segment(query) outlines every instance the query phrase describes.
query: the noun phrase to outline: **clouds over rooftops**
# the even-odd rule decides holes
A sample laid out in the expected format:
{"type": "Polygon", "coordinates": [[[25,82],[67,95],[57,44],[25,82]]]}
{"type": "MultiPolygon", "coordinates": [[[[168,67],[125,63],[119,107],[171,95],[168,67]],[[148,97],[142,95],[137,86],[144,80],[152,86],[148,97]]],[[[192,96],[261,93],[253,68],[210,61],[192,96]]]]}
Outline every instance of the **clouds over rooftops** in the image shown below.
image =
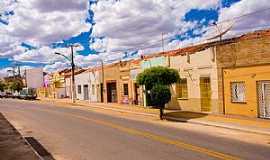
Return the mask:
{"type": "MultiPolygon", "coordinates": [[[[5,20],[8,24],[0,24],[0,44],[0,57],[7,57],[16,61],[36,63],[42,63],[49,72],[59,68],[68,67],[68,63],[61,57],[52,54],[57,51],[69,55],[70,49],[65,47],[69,43],[81,43],[82,49],[76,49],[78,52],[75,57],[76,63],[80,66],[85,67],[96,64],[99,57],[109,61],[123,58],[126,52],[139,54],[157,52],[161,50],[162,46],[162,32],[166,50],[182,47],[192,43],[196,43],[218,34],[218,32],[214,26],[210,27],[207,25],[215,21],[219,22],[248,13],[270,7],[268,0],[261,0],[259,4],[257,0],[222,0],[223,4],[223,8],[219,9],[220,1],[216,0],[167,0],[165,3],[164,0],[91,0],[21,0],[14,3],[15,0],[6,0],[5,8],[9,11],[14,11],[14,15],[5,16],[5,20]],[[35,49],[26,49],[28,48],[20,45],[23,43],[35,46],[35,49]],[[52,43],[59,44],[54,47],[51,46],[52,43]]],[[[249,31],[255,28],[269,26],[269,11],[260,12],[260,13],[248,16],[240,20],[235,22],[233,28],[226,36],[230,36],[249,31]]],[[[227,28],[232,22],[219,24],[219,28],[227,28]]]]}

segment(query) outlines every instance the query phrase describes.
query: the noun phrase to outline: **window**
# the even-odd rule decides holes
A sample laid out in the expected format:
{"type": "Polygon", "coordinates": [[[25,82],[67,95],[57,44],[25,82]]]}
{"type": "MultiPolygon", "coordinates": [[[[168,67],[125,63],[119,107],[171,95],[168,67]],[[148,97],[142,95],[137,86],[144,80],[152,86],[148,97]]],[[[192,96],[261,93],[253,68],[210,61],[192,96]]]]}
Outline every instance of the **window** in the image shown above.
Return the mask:
{"type": "Polygon", "coordinates": [[[188,93],[187,80],[185,77],[184,79],[180,79],[177,85],[177,90],[179,94],[178,93],[178,98],[184,98],[182,99],[187,98],[188,98],[188,93]]]}
{"type": "Polygon", "coordinates": [[[245,89],[246,91],[245,87],[245,83],[243,82],[232,82],[231,85],[231,101],[234,103],[244,103],[245,101],[245,91],[246,93],[245,89]]]}
{"type": "Polygon", "coordinates": [[[124,94],[124,95],[128,95],[128,84],[123,84],[124,94]]]}
{"type": "Polygon", "coordinates": [[[81,94],[81,85],[78,85],[78,94],[81,94]]]}
{"type": "Polygon", "coordinates": [[[95,95],[95,85],[93,83],[92,88],[92,95],[95,95]]]}

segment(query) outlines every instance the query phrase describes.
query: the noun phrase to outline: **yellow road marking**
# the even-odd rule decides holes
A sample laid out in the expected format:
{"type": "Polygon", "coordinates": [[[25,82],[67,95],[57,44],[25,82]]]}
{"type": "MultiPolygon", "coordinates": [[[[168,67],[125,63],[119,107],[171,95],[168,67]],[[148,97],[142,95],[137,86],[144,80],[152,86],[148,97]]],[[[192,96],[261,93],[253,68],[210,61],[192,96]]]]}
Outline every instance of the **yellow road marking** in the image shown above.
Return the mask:
{"type": "Polygon", "coordinates": [[[88,121],[105,126],[116,129],[129,134],[132,135],[139,136],[154,140],[162,143],[167,144],[173,145],[180,148],[197,152],[216,158],[224,160],[240,160],[240,158],[227,154],[207,149],[207,148],[200,147],[189,144],[186,143],[179,140],[170,139],[165,137],[154,134],[147,132],[142,131],[126,127],[116,124],[113,123],[100,120],[93,119],[86,117],[78,115],[67,113],[61,113],[56,111],[52,111],[43,109],[35,109],[37,110],[49,112],[52,112],[58,114],[65,115],[76,118],[88,121]]]}

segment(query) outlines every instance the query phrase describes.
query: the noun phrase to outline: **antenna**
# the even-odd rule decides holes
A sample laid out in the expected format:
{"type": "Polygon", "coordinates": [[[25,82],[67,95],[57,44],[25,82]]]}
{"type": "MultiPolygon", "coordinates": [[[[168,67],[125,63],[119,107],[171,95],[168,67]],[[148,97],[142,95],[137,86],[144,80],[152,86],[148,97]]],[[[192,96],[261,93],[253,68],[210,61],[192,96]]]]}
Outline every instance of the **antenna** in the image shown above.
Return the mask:
{"type": "Polygon", "coordinates": [[[223,36],[232,29],[232,28],[234,24],[234,22],[233,22],[225,29],[223,31],[221,27],[223,26],[218,26],[218,24],[217,23],[213,23],[214,27],[215,25],[218,32],[218,34],[212,37],[207,39],[207,40],[211,40],[215,39],[220,38],[220,42],[221,41],[223,36]]]}

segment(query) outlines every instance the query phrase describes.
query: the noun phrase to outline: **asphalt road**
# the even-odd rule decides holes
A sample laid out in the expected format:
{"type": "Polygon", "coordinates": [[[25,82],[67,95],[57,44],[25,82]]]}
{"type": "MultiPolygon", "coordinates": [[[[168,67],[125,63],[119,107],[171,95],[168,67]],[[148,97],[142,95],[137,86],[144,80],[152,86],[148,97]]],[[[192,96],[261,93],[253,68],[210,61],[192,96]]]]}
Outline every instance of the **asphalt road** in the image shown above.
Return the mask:
{"type": "MultiPolygon", "coordinates": [[[[38,140],[57,160],[145,160],[194,160],[235,159],[270,160],[270,146],[242,141],[234,137],[229,137],[215,136],[206,132],[196,132],[193,130],[184,129],[157,124],[149,123],[145,121],[133,120],[125,117],[131,117],[131,114],[120,116],[112,114],[104,114],[97,112],[65,107],[58,107],[50,105],[34,103],[29,103],[24,101],[0,99],[0,112],[25,136],[31,136],[38,140]]],[[[251,137],[240,137],[240,139],[248,139],[251,137]]],[[[200,128],[204,131],[204,127],[198,126],[200,128]]],[[[158,122],[162,124],[167,122],[158,122]]],[[[181,123],[176,124],[181,126],[181,123]]]]}

